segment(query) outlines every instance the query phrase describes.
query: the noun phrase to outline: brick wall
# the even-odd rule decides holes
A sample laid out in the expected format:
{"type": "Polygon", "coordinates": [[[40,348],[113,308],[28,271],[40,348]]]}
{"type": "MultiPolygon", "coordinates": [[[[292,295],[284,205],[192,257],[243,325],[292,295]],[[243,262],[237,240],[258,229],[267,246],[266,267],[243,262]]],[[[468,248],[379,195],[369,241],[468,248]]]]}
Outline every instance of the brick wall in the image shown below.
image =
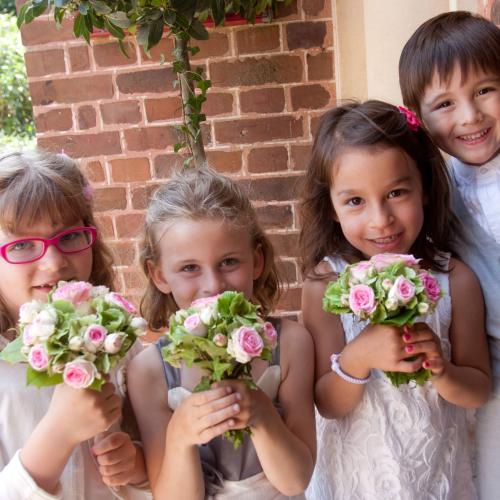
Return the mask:
{"type": "MultiPolygon", "coordinates": [[[[177,140],[172,125],[179,122],[181,111],[178,94],[172,87],[173,75],[170,67],[172,42],[165,38],[148,59],[131,37],[128,47],[129,58],[125,58],[111,38],[93,38],[91,47],[73,37],[71,22],[58,30],[47,16],[23,27],[22,33],[39,146],[58,152],[62,149],[69,155],[81,159],[84,170],[94,187],[96,208],[101,229],[115,255],[119,279],[118,288],[137,302],[145,282],[138,265],[138,249],[144,212],[151,191],[167,179],[173,167],[181,163],[171,148],[177,140]]],[[[296,263],[298,186],[306,164],[315,123],[324,110],[335,101],[332,0],[298,0],[282,11],[279,19],[269,25],[227,27],[211,31],[209,40],[199,44],[201,50],[192,61],[204,67],[213,85],[204,109],[208,117],[204,132],[208,161],[217,169],[237,178],[247,185],[260,217],[281,259],[281,268],[291,284],[279,306],[281,312],[292,314],[300,309],[300,278],[296,263]]]]}

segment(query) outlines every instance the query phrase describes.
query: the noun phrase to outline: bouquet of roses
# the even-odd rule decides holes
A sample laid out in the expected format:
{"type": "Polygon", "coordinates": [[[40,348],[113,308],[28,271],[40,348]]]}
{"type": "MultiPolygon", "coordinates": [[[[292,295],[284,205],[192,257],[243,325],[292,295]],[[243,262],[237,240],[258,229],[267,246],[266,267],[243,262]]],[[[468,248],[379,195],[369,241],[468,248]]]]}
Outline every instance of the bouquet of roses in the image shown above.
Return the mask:
{"type": "MultiPolygon", "coordinates": [[[[378,254],[368,260],[349,265],[340,273],[336,281],[329,283],[323,299],[323,310],[336,314],[352,313],[363,320],[368,320],[373,324],[412,325],[418,316],[431,314],[434,310],[442,292],[436,279],[430,272],[419,267],[419,260],[410,255],[390,254],[378,254]]],[[[385,372],[395,387],[413,380],[421,386],[430,376],[430,371],[423,368],[414,373],[385,372]]]]}
{"type": "MultiPolygon", "coordinates": [[[[163,357],[170,364],[178,367],[182,361],[188,366],[196,365],[203,369],[206,374],[195,388],[195,392],[209,389],[212,383],[226,379],[242,379],[250,388],[256,388],[251,376],[251,361],[255,358],[271,360],[272,354],[271,350],[277,345],[277,333],[272,324],[259,317],[257,311],[258,307],[247,300],[242,293],[228,291],[216,296],[195,300],[188,308],[179,310],[171,316],[167,335],[169,342],[163,349],[163,357]]],[[[237,448],[242,441],[245,433],[250,434],[250,428],[227,431],[224,435],[237,448]]]]}
{"type": "Polygon", "coordinates": [[[99,390],[105,380],[105,374],[124,357],[138,336],[145,334],[147,329],[147,322],[136,314],[135,307],[123,297],[103,286],[93,286],[86,282],[68,282],[60,281],[48,295],[47,304],[36,300],[21,305],[18,327],[18,337],[4,348],[1,354],[2,359],[9,362],[27,362],[27,384],[41,387],[53,385],[63,382],[75,388],[90,388],[99,390]]]}

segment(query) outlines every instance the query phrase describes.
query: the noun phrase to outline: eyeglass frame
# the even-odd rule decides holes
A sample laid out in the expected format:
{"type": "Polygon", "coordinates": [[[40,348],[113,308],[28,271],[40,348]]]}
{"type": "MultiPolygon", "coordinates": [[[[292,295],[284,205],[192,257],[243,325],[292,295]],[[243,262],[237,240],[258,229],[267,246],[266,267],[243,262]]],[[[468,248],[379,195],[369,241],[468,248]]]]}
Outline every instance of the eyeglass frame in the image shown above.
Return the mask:
{"type": "Polygon", "coordinates": [[[4,244],[0,246],[0,254],[7,263],[16,265],[19,264],[27,264],[38,261],[44,257],[48,249],[51,245],[55,246],[58,251],[63,254],[74,254],[82,252],[93,246],[97,238],[97,229],[93,226],[84,226],[73,228],[62,231],[51,238],[34,237],[15,240],[4,244]],[[43,250],[40,256],[27,261],[15,262],[10,261],[7,256],[7,247],[19,243],[27,241],[41,241],[43,244],[43,250]],[[83,231],[81,230],[90,231],[92,240],[90,244],[86,247],[82,249],[74,251],[65,251],[59,248],[57,241],[63,236],[74,232],[83,231]]]}

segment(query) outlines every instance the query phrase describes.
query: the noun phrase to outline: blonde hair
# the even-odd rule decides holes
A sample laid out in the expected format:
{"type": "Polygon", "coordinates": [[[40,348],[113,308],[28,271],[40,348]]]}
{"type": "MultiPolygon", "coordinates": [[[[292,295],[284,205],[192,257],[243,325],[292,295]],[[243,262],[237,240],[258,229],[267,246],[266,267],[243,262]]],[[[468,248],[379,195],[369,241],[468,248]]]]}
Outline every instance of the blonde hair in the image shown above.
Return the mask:
{"type": "MultiPolygon", "coordinates": [[[[77,163],[66,155],[50,153],[40,150],[7,153],[0,156],[0,227],[13,234],[27,226],[32,226],[48,218],[54,224],[72,225],[81,220],[84,226],[95,226],[88,184],[77,163]]],[[[112,258],[110,252],[99,236],[92,247],[92,267],[89,281],[95,285],[113,286],[114,274],[112,268],[112,258]]],[[[15,318],[10,317],[0,296],[0,331],[5,331],[13,326],[15,318]]]]}
{"type": "Polygon", "coordinates": [[[268,314],[273,308],[279,297],[281,286],[275,262],[272,245],[258,223],[256,214],[247,195],[237,183],[209,168],[191,169],[175,172],[170,180],[156,191],[149,205],[146,216],[144,237],[140,257],[143,270],[148,278],[148,285],[141,303],[141,313],[148,321],[152,329],[159,329],[167,325],[170,315],[179,309],[171,293],[165,294],[159,291],[148,274],[148,261],[158,265],[160,258],[156,229],[160,226],[180,219],[197,220],[220,220],[237,227],[243,227],[249,232],[253,249],[261,247],[264,258],[264,268],[261,276],[254,281],[253,292],[253,300],[259,304],[264,315],[268,314]]]}

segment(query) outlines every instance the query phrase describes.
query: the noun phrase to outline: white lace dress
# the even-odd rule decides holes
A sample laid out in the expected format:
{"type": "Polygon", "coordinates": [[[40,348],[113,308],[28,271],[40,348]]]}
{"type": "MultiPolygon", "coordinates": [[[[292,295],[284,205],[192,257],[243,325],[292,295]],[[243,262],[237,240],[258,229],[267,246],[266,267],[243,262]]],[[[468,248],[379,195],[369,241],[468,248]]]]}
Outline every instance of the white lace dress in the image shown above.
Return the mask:
{"type": "MultiPolygon", "coordinates": [[[[477,498],[472,479],[471,458],[466,410],[443,400],[429,382],[423,387],[412,385],[402,385],[396,390],[382,372],[374,371],[360,403],[350,414],[339,420],[327,420],[316,414],[318,450],[316,468],[305,496],[309,500],[473,500],[477,498]]],[[[439,301],[436,312],[425,320],[441,340],[444,357],[450,358],[450,345],[448,334],[451,318],[451,301],[449,293],[448,277],[447,273],[434,273],[446,295],[439,301]]],[[[347,343],[355,338],[367,323],[359,321],[351,314],[343,314],[341,318],[347,343]]],[[[340,272],[346,263],[337,259],[327,259],[335,272],[340,272]]]]}

